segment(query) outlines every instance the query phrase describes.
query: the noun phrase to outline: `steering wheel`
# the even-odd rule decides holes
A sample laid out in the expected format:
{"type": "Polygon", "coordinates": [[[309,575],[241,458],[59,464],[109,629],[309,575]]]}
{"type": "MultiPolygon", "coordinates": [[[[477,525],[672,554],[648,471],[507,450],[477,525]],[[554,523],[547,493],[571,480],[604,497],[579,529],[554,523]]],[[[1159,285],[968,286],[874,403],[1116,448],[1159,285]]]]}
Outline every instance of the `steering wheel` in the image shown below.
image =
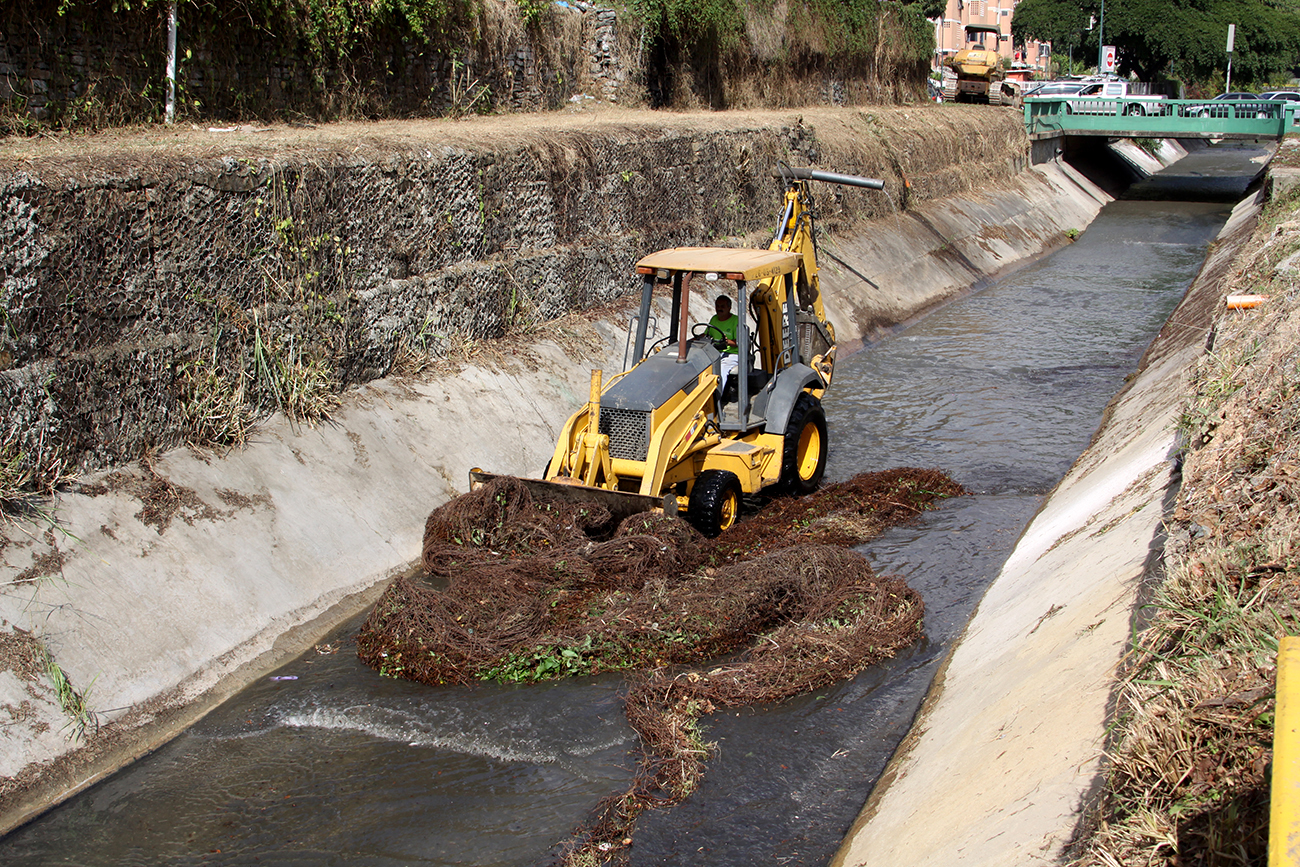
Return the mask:
{"type": "Polygon", "coordinates": [[[727,348],[727,336],[720,328],[710,323],[700,322],[693,325],[691,333],[694,339],[706,339],[710,340],[719,352],[725,352],[727,348]]]}

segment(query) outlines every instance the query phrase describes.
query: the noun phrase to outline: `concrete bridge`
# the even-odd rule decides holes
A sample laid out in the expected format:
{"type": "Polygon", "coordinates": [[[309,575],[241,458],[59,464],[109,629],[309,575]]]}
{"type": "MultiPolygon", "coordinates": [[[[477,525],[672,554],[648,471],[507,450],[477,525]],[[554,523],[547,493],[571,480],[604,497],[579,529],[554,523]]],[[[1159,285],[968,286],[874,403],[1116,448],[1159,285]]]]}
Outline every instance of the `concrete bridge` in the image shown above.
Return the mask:
{"type": "Polygon", "coordinates": [[[1031,98],[1024,101],[1024,121],[1033,145],[1035,163],[1047,159],[1066,146],[1065,140],[1081,137],[1091,138],[1260,139],[1281,139],[1289,133],[1300,132],[1296,125],[1300,103],[1284,101],[1136,100],[1132,97],[1111,99],[1093,98],[1031,98]]]}

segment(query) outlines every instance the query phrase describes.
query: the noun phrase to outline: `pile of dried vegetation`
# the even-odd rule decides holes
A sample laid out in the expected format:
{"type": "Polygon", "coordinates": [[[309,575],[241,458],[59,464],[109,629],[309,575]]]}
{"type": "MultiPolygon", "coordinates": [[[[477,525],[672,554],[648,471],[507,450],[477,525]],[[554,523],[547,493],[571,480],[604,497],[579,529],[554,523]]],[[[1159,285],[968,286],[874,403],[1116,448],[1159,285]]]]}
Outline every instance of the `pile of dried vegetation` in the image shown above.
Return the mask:
{"type": "Polygon", "coordinates": [[[428,577],[396,579],[376,605],[357,638],[359,657],[382,673],[432,684],[468,684],[478,680],[529,682],[614,671],[632,671],[626,716],[641,740],[639,771],[628,790],[610,798],[574,840],[565,858],[570,863],[612,860],[624,852],[637,816],[649,807],[674,803],[696,789],[712,746],[705,742],[698,719],[716,709],[782,700],[848,677],[911,643],[920,633],[923,605],[919,595],[898,578],[875,575],[863,556],[850,549],[945,498],[962,494],[961,487],[936,470],[900,469],[857,476],[802,499],[779,499],[715,540],[706,540],[685,521],[646,512],[615,523],[601,506],[541,500],[516,479],[502,478],[436,509],[426,523],[423,561],[428,577]]]}
{"type": "Polygon", "coordinates": [[[1108,785],[1091,832],[1079,845],[1078,864],[1254,864],[1266,861],[1278,637],[1300,632],[1300,568],[1295,545],[1300,536],[1300,214],[1300,195],[1271,201],[1234,269],[1226,294],[1261,293],[1271,298],[1253,310],[1220,310],[1209,347],[1198,365],[1180,424],[1185,453],[1181,491],[1171,521],[1165,555],[1166,579],[1151,601],[1149,626],[1138,636],[1119,698],[1108,785]]]}

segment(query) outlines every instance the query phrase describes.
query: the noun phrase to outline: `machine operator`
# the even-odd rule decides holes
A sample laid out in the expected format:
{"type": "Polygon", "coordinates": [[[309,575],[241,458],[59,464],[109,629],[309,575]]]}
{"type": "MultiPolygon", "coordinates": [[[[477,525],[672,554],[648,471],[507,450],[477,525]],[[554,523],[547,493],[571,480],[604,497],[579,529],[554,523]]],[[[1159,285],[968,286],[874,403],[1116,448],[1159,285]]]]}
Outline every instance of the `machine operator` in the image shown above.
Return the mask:
{"type": "Polygon", "coordinates": [[[728,375],[736,371],[738,364],[738,333],[739,317],[732,314],[732,302],[727,295],[719,295],[715,302],[715,315],[710,319],[709,324],[715,336],[721,334],[727,344],[720,362],[720,371],[721,383],[725,387],[728,375]]]}

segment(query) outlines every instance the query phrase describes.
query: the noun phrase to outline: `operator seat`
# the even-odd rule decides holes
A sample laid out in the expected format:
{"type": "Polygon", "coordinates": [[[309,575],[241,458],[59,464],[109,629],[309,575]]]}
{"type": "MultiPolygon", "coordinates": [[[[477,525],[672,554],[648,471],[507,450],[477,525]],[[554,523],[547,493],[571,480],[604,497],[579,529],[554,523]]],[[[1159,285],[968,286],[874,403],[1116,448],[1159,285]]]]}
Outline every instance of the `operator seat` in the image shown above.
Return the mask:
{"type": "MultiPolygon", "coordinates": [[[[749,392],[751,397],[767,385],[771,378],[770,374],[763,370],[751,368],[748,372],[749,392]]],[[[733,403],[738,401],[738,376],[734,372],[729,374],[722,389],[721,398],[722,403],[733,403]]]]}

